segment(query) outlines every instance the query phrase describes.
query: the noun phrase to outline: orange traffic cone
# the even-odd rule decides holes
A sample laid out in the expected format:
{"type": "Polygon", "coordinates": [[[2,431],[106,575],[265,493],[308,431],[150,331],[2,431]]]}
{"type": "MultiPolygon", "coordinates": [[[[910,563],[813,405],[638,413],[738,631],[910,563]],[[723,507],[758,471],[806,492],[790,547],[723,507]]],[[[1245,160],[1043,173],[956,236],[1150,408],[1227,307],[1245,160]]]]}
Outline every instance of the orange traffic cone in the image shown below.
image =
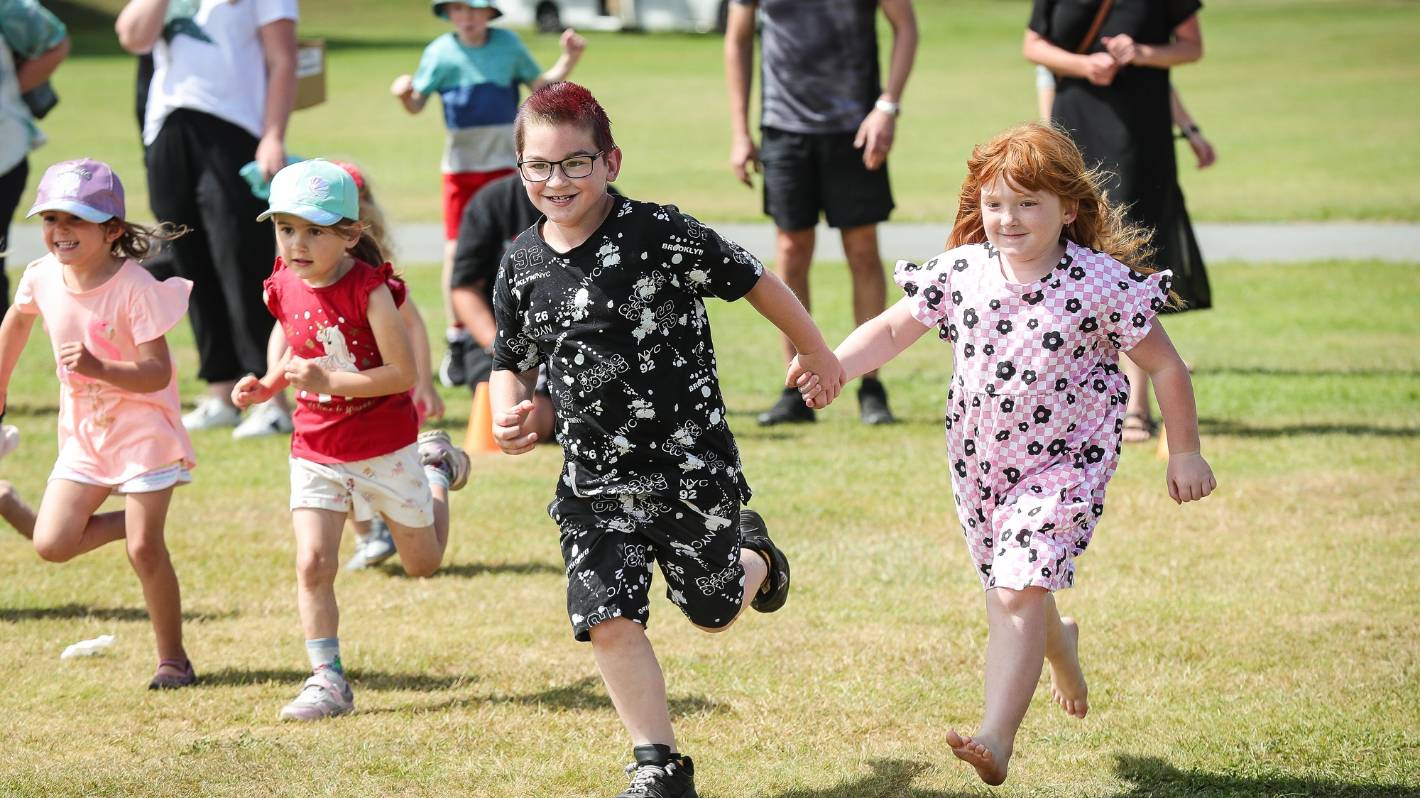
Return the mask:
{"type": "Polygon", "coordinates": [[[489,383],[485,381],[479,383],[475,388],[463,450],[469,453],[498,453],[500,449],[492,434],[492,424],[491,403],[489,393],[489,383]]]}
{"type": "Polygon", "coordinates": [[[1167,440],[1166,431],[1164,425],[1161,421],[1157,428],[1157,432],[1158,440],[1155,455],[1157,459],[1164,461],[1168,461],[1170,453],[1167,440]]]}

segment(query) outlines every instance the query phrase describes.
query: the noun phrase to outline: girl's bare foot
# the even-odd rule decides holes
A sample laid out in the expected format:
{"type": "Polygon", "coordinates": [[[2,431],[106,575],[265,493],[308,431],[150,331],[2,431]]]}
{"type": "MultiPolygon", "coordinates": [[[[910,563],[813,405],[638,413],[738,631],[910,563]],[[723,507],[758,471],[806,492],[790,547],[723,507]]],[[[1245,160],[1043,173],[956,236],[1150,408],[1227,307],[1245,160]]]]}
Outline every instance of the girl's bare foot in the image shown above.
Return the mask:
{"type": "Polygon", "coordinates": [[[955,756],[973,766],[981,780],[989,786],[998,786],[1006,781],[1008,768],[1009,752],[1004,753],[999,762],[992,750],[991,743],[981,737],[976,738],[960,735],[953,730],[948,730],[946,738],[955,756]]]}
{"type": "Polygon", "coordinates": [[[1057,657],[1048,659],[1051,671],[1051,690],[1054,701],[1071,716],[1084,719],[1088,710],[1088,688],[1078,657],[1078,646],[1079,630],[1077,622],[1071,618],[1060,618],[1064,633],[1064,652],[1059,653],[1057,657]]]}

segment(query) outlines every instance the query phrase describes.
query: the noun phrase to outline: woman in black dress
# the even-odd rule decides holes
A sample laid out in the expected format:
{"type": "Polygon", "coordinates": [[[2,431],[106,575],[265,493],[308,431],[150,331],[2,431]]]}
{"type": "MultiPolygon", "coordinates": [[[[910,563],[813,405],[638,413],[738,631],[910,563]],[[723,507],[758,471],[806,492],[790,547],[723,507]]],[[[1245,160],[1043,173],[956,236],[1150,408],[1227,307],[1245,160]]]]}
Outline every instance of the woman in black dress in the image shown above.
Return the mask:
{"type": "MultiPolygon", "coordinates": [[[[1178,184],[1170,101],[1170,67],[1198,60],[1203,55],[1202,36],[1197,16],[1200,0],[1035,0],[1023,47],[1025,58],[1051,70],[1058,78],[1052,114],[1055,121],[1071,134],[1088,162],[1108,173],[1106,188],[1113,203],[1124,205],[1131,220],[1154,230],[1155,266],[1174,270],[1174,289],[1183,301],[1183,310],[1211,307],[1206,274],[1178,184]]],[[[1125,440],[1147,440],[1153,433],[1147,377],[1126,358],[1123,363],[1133,389],[1125,422],[1125,440]]]]}

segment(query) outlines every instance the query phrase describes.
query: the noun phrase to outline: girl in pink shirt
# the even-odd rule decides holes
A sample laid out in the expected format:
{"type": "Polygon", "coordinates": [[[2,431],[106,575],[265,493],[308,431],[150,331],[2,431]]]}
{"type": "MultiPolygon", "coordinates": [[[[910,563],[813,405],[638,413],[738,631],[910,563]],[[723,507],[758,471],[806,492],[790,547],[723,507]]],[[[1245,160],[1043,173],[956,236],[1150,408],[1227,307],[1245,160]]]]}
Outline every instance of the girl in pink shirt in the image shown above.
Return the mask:
{"type": "Polygon", "coordinates": [[[164,539],[165,521],[174,486],[192,481],[189,471],[195,464],[192,446],[180,420],[175,368],[164,336],[185,314],[192,283],[177,277],[159,283],[135,260],[146,255],[155,232],[124,221],[123,189],[116,175],[103,163],[85,159],[51,165],[42,178],[29,216],[40,215],[48,255],[30,264],[22,276],[14,302],[0,326],[0,408],[4,404],[10,377],[38,316],[42,317],[53,347],[61,389],[58,423],[58,457],[37,513],[24,505],[7,485],[0,495],[0,513],[33,543],[42,559],[60,563],[113,541],[126,540],[129,559],[140,580],[157,641],[159,664],[149,689],[185,687],[197,680],[182,643],[180,590],[164,539]],[[124,511],[96,513],[112,492],[127,497],[124,511]]]}

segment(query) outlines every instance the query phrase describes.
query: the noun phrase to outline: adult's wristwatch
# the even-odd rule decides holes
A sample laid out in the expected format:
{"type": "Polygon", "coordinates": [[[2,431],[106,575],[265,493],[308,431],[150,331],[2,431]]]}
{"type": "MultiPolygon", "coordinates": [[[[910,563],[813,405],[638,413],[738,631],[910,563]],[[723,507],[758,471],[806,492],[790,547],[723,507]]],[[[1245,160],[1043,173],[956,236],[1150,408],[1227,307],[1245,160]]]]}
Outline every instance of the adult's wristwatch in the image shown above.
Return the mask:
{"type": "Polygon", "coordinates": [[[901,107],[899,103],[879,98],[875,101],[874,108],[895,117],[899,116],[901,112],[901,107]]]}

